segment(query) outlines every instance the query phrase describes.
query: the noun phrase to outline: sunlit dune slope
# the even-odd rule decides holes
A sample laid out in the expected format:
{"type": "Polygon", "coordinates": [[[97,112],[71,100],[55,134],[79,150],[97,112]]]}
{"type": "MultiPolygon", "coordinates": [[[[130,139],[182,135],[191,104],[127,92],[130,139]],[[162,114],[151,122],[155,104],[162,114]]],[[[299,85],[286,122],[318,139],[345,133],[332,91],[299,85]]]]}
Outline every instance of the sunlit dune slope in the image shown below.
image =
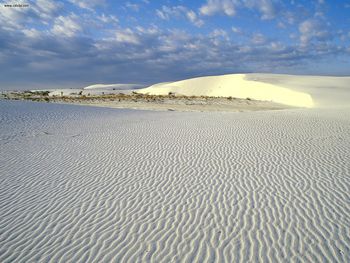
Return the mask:
{"type": "Polygon", "coordinates": [[[350,95],[348,85],[350,78],[344,77],[303,76],[268,74],[230,74],[228,75],[202,77],[173,82],[157,84],[144,89],[139,90],[139,92],[157,95],[164,95],[170,92],[190,96],[215,96],[245,98],[249,98],[259,100],[265,100],[292,106],[303,107],[310,107],[326,105],[339,104],[345,103],[345,97],[350,95]],[[336,95],[339,90],[343,91],[340,95],[336,95]],[[334,92],[332,94],[332,87],[334,92]]]}

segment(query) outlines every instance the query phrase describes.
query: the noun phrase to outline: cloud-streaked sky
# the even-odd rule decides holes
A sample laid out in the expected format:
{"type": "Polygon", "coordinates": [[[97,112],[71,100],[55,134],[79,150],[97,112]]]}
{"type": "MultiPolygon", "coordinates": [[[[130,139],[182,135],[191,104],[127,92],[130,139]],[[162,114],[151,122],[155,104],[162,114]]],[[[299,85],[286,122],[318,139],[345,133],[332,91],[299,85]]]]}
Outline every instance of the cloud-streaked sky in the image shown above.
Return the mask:
{"type": "Polygon", "coordinates": [[[0,1],[0,89],[11,89],[73,87],[79,87],[96,83],[134,83],[149,84],[198,76],[246,72],[264,72],[297,74],[350,75],[350,0],[204,0],[200,1],[140,0],[119,1],[105,0],[73,0],[59,1],[45,0],[19,1],[0,1]],[[7,7],[6,4],[23,4],[28,6],[22,7],[7,7]]]}

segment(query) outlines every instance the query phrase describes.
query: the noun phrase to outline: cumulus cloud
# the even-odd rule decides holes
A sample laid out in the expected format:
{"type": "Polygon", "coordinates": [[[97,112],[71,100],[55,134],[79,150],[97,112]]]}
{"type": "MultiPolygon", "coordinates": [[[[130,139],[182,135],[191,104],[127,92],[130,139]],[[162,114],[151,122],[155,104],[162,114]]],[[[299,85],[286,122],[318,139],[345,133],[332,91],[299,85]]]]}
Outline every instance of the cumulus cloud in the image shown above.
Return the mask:
{"type": "Polygon", "coordinates": [[[0,7],[0,20],[1,26],[7,29],[7,30],[16,29],[20,27],[20,24],[27,19],[27,10],[24,8],[19,9],[11,8],[7,8],[2,5],[0,7]]]}
{"type": "Polygon", "coordinates": [[[323,41],[331,38],[332,37],[330,32],[326,29],[326,25],[319,20],[315,19],[316,18],[312,18],[306,20],[299,24],[300,40],[300,42],[302,46],[306,46],[312,41],[323,41]]]}
{"type": "Polygon", "coordinates": [[[261,15],[261,19],[266,20],[272,19],[275,18],[277,12],[275,4],[277,3],[271,0],[257,0],[251,1],[253,0],[249,0],[245,2],[247,2],[247,6],[253,8],[255,8],[260,11],[261,15]]]}
{"type": "Polygon", "coordinates": [[[219,39],[217,38],[222,38],[226,40],[230,40],[229,39],[228,33],[225,30],[221,29],[214,29],[209,35],[209,37],[219,39]]]}
{"type": "Polygon", "coordinates": [[[103,13],[102,14],[97,16],[97,19],[104,23],[109,24],[115,24],[119,22],[119,20],[116,16],[112,15],[107,15],[103,13]]]}
{"type": "Polygon", "coordinates": [[[164,20],[169,20],[173,18],[179,18],[184,17],[194,25],[198,27],[200,27],[204,25],[204,21],[198,18],[197,14],[192,10],[189,9],[184,6],[173,6],[175,7],[162,6],[162,8],[156,10],[156,13],[158,17],[164,20]]]}
{"type": "Polygon", "coordinates": [[[42,24],[47,24],[56,17],[63,6],[60,2],[49,0],[39,0],[30,3],[24,0],[23,4],[28,4],[28,7],[20,8],[8,8],[3,5],[0,5],[0,20],[1,26],[9,30],[16,30],[21,29],[25,26],[33,23],[38,21],[42,24]]]}
{"type": "Polygon", "coordinates": [[[36,13],[39,14],[40,18],[43,19],[49,19],[53,17],[53,15],[57,14],[57,11],[64,6],[59,2],[58,1],[48,0],[37,0],[34,6],[35,7],[31,6],[31,8],[34,8],[36,13]]]}
{"type": "Polygon", "coordinates": [[[59,36],[73,37],[82,32],[82,28],[78,21],[78,16],[72,14],[68,16],[60,16],[56,18],[55,18],[53,27],[52,27],[51,31],[54,35],[59,36]]]}
{"type": "Polygon", "coordinates": [[[189,34],[188,35],[185,31],[179,30],[171,30],[167,33],[163,32],[158,32],[158,35],[153,43],[157,46],[158,46],[157,51],[162,52],[165,54],[167,53],[174,52],[178,51],[184,48],[193,38],[191,38],[189,34]]]}
{"type": "Polygon", "coordinates": [[[125,5],[126,7],[127,8],[133,11],[138,12],[140,9],[140,5],[134,3],[128,2],[127,1],[125,5]]]}
{"type": "Polygon", "coordinates": [[[267,38],[262,34],[260,33],[257,33],[253,34],[253,35],[251,39],[251,42],[256,45],[261,45],[266,43],[267,42],[267,38]]]}
{"type": "Polygon", "coordinates": [[[191,23],[198,27],[200,27],[204,25],[204,21],[198,18],[197,14],[193,11],[191,10],[187,10],[185,14],[186,14],[186,16],[191,23]]]}
{"type": "Polygon", "coordinates": [[[134,32],[129,28],[125,29],[117,30],[115,34],[115,38],[117,42],[121,43],[136,44],[140,44],[139,39],[136,33],[134,32]]]}
{"type": "Polygon", "coordinates": [[[257,10],[261,13],[261,19],[266,20],[275,18],[277,12],[276,5],[276,0],[207,0],[206,4],[200,8],[200,12],[202,15],[211,16],[217,14],[223,14],[229,16],[235,16],[238,9],[242,8],[246,8],[250,9],[257,10]]]}
{"type": "Polygon", "coordinates": [[[238,27],[233,27],[235,26],[231,27],[232,32],[236,33],[237,34],[241,34],[242,32],[242,30],[238,27]]]}
{"type": "Polygon", "coordinates": [[[81,8],[89,10],[93,10],[95,8],[99,6],[104,6],[106,5],[106,1],[104,0],[70,0],[68,1],[75,5],[81,8]]]}
{"type": "MultiPolygon", "coordinates": [[[[128,81],[132,79],[138,82],[155,82],[168,79],[183,78],[198,75],[227,73],[232,72],[262,70],[259,68],[264,61],[264,69],[268,70],[274,67],[283,68],[298,64],[303,60],[307,60],[311,56],[309,50],[303,50],[295,46],[287,47],[277,42],[269,42],[263,35],[255,34],[252,43],[246,43],[238,44],[231,40],[227,31],[219,28],[212,31],[208,36],[198,35],[192,35],[182,30],[162,30],[156,27],[139,27],[135,29],[118,27],[110,38],[96,39],[89,37],[83,37],[77,33],[84,29],[74,26],[74,17],[58,17],[55,21],[57,25],[67,28],[68,32],[62,43],[62,38],[53,37],[49,34],[35,35],[39,32],[28,30],[21,41],[17,42],[20,49],[26,50],[26,55],[20,57],[13,54],[9,48],[8,54],[3,54],[4,58],[12,61],[32,78],[39,78],[42,74],[53,79],[58,78],[73,81],[78,76],[90,81],[128,81]],[[66,24],[62,21],[70,21],[66,24]]],[[[332,50],[330,46],[317,49],[318,54],[329,54],[332,50]]],[[[63,28],[57,27],[58,33],[62,33],[63,28]]]]}
{"type": "Polygon", "coordinates": [[[41,31],[37,30],[33,28],[29,28],[31,29],[23,29],[22,31],[27,37],[36,39],[40,37],[41,35],[41,31]]]}
{"type": "Polygon", "coordinates": [[[236,7],[239,3],[238,1],[234,0],[207,0],[207,3],[200,8],[200,13],[203,15],[209,16],[214,15],[220,13],[222,13],[229,16],[234,16],[236,13],[236,7]]]}
{"type": "MultiPolygon", "coordinates": [[[[271,19],[279,13],[278,1],[262,1],[250,0],[224,1],[212,0],[199,7],[208,7],[194,10],[186,6],[160,7],[157,11],[158,16],[154,19],[147,17],[151,22],[143,23],[136,19],[129,23],[125,21],[127,9],[121,5],[122,14],[104,9],[92,12],[86,8],[79,6],[67,11],[59,1],[47,1],[52,4],[42,9],[35,1],[29,9],[7,9],[0,13],[0,63],[2,84],[9,84],[8,88],[24,86],[19,82],[40,84],[47,83],[59,83],[62,79],[68,87],[76,87],[78,82],[84,81],[89,82],[127,82],[152,83],[209,74],[218,74],[253,71],[275,71],[305,72],[301,67],[310,63],[317,63],[318,59],[334,58],[338,55],[350,56],[348,28],[344,26],[342,31],[329,30],[326,18],[318,11],[312,10],[315,15],[309,19],[295,11],[283,12],[282,18],[276,19],[275,23],[283,22],[287,36],[293,33],[293,38],[286,40],[278,35],[278,31],[265,31],[260,28],[249,29],[244,23],[238,23],[239,11],[245,7],[248,14],[254,13],[253,19],[271,19]],[[158,22],[159,18],[165,20],[182,19],[198,26],[202,25],[201,30],[179,23],[169,28],[158,22]],[[216,14],[233,15],[237,11],[237,19],[223,18],[233,22],[222,27],[218,24],[211,23],[216,18],[208,16],[216,14]],[[334,41],[335,35],[344,41],[334,41]],[[201,19],[208,20],[206,24],[200,23],[201,19]],[[217,4],[220,8],[216,10],[212,4],[217,4]],[[274,8],[264,8],[271,3],[274,8]],[[230,11],[230,2],[234,10],[230,11]],[[20,74],[22,78],[15,78],[20,74]]],[[[65,6],[72,6],[63,1],[65,6]]],[[[140,1],[136,4],[146,4],[140,1]]],[[[157,12],[153,8],[150,12],[157,12]]]]}

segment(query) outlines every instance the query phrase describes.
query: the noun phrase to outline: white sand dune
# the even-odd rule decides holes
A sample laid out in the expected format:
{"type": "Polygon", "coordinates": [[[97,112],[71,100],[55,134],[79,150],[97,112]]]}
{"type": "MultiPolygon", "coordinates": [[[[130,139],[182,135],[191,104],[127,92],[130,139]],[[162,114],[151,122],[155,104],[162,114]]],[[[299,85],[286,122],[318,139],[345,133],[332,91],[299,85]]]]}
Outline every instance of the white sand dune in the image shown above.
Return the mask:
{"type": "Polygon", "coordinates": [[[81,91],[82,93],[82,89],[56,89],[54,90],[48,90],[50,91],[49,96],[69,96],[75,94],[75,95],[80,93],[81,91]]]}
{"type": "Polygon", "coordinates": [[[140,93],[158,95],[166,95],[172,93],[189,96],[209,96],[247,98],[258,100],[270,101],[290,106],[304,107],[309,108],[315,107],[320,108],[348,107],[350,104],[350,77],[309,76],[297,75],[293,75],[252,73],[250,74],[230,74],[226,75],[201,77],[173,82],[168,82],[158,83],[146,88],[142,88],[142,85],[134,84],[94,84],[81,89],[63,89],[51,91],[49,96],[67,96],[77,94],[81,92],[82,95],[95,95],[121,93],[129,94],[135,91],[140,93]]]}
{"type": "Polygon", "coordinates": [[[136,84],[95,84],[79,89],[60,89],[50,90],[49,96],[69,96],[76,95],[81,93],[81,95],[95,95],[110,94],[123,93],[127,94],[137,90],[143,87],[144,87],[144,85],[136,84]]]}
{"type": "Polygon", "coordinates": [[[350,109],[299,109],[265,112],[227,113],[208,112],[204,113],[136,111],[40,103],[0,101],[0,262],[350,262],[350,109]]]}
{"type": "Polygon", "coordinates": [[[312,76],[272,74],[247,74],[246,79],[265,83],[269,83],[291,89],[297,91],[304,92],[308,93],[312,97],[315,107],[325,107],[329,108],[340,107],[346,107],[350,106],[350,77],[342,77],[320,76],[312,76]]]}
{"type": "Polygon", "coordinates": [[[85,90],[93,90],[97,89],[110,90],[126,90],[135,89],[143,87],[143,85],[137,84],[95,84],[82,88],[85,90]]]}
{"type": "Polygon", "coordinates": [[[340,105],[349,105],[350,97],[350,77],[339,77],[307,76],[281,75],[273,74],[231,74],[227,75],[202,77],[161,84],[157,84],[141,90],[138,92],[153,94],[167,94],[170,92],[177,94],[202,96],[216,96],[244,98],[250,98],[258,100],[266,100],[288,105],[302,107],[316,107],[340,105]]]}

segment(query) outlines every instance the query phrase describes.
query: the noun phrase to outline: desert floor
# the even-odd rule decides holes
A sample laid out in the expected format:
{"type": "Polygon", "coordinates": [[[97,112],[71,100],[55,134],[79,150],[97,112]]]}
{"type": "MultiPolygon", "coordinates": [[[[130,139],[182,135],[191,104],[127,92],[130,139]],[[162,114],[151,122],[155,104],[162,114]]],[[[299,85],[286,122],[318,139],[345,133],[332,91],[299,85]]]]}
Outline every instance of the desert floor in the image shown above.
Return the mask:
{"type": "Polygon", "coordinates": [[[211,112],[142,111],[15,101],[0,101],[0,262],[287,262],[350,262],[350,109],[294,109],[235,113],[211,112]]]}

